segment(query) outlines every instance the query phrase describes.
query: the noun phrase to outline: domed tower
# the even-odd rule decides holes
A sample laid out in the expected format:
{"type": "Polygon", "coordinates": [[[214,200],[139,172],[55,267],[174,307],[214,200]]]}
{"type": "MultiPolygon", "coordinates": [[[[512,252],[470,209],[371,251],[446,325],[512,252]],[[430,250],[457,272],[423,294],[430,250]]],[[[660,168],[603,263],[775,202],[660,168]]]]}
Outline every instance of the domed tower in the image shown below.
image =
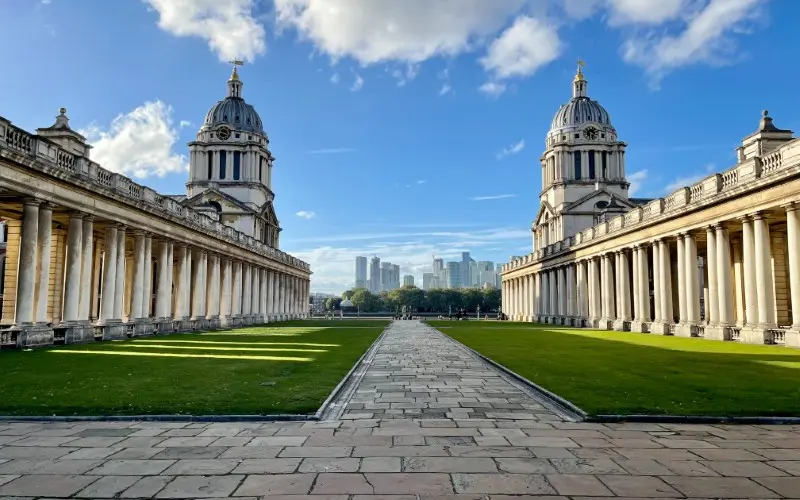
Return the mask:
{"type": "Polygon", "coordinates": [[[587,96],[587,81],[582,71],[583,61],[578,61],[578,71],[573,81],[572,98],[556,112],[546,139],[546,149],[540,159],[542,170],[542,191],[540,195],[541,207],[531,228],[534,234],[534,251],[555,242],[569,237],[595,224],[600,216],[609,206],[618,207],[623,211],[635,206],[628,199],[629,184],[625,177],[625,143],[618,140],[617,133],[605,108],[587,96]]]}
{"type": "Polygon", "coordinates": [[[256,110],[242,98],[242,82],[236,68],[242,61],[233,61],[234,67],[228,82],[228,95],[209,110],[195,140],[189,143],[190,155],[190,178],[186,185],[188,197],[183,203],[204,212],[226,224],[273,247],[278,249],[280,228],[273,206],[274,195],[271,188],[273,157],[268,148],[269,140],[263,128],[262,120],[256,110]]]}

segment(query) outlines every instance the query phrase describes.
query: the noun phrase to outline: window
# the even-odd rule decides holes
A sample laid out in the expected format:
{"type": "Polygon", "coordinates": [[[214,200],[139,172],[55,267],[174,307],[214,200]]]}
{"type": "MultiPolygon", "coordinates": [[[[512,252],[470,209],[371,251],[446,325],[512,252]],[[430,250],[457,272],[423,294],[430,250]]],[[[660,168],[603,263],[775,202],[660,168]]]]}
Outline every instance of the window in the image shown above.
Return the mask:
{"type": "Polygon", "coordinates": [[[207,162],[207,179],[212,179],[213,173],[213,152],[208,152],[207,154],[206,152],[207,162]]]}
{"type": "Polygon", "coordinates": [[[589,157],[588,155],[589,163],[589,178],[591,179],[595,179],[596,177],[595,166],[595,155],[593,150],[588,151],[589,157]]]}
{"type": "Polygon", "coordinates": [[[579,139],[580,135],[581,134],[574,134],[574,138],[577,139],[579,139]]]}
{"type": "Polygon", "coordinates": [[[607,152],[604,151],[602,154],[602,168],[603,178],[608,178],[608,166],[607,164],[608,156],[607,152]]]}
{"type": "Polygon", "coordinates": [[[579,181],[582,177],[582,175],[581,152],[579,151],[574,154],[574,178],[579,181]]]}
{"type": "Polygon", "coordinates": [[[235,180],[239,180],[240,178],[240,152],[236,151],[238,152],[234,152],[233,159],[233,179],[235,180]]]}
{"type": "Polygon", "coordinates": [[[217,213],[221,213],[222,209],[221,205],[219,202],[215,201],[209,201],[208,204],[213,208],[214,208],[217,213]]]}
{"type": "Polygon", "coordinates": [[[224,150],[219,152],[220,168],[220,179],[225,179],[226,177],[226,163],[227,157],[226,153],[228,152],[224,151],[224,150]]]}
{"type": "Polygon", "coordinates": [[[262,176],[264,159],[263,157],[259,157],[259,164],[258,175],[259,181],[262,181],[262,176]]]}

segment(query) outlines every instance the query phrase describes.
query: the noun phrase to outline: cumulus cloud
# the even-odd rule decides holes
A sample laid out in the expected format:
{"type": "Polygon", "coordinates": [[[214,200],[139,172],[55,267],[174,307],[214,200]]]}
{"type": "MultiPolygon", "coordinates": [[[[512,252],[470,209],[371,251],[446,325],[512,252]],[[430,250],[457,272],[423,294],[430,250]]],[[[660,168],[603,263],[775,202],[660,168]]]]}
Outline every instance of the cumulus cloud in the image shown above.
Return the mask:
{"type": "Polygon", "coordinates": [[[162,177],[168,173],[185,172],[188,167],[187,157],[173,152],[179,137],[172,120],[173,108],[160,101],[148,102],[128,113],[118,115],[106,130],[94,124],[81,131],[93,147],[91,154],[92,159],[108,170],[139,178],[154,176],[162,177]]]}
{"type": "Polygon", "coordinates": [[[364,65],[390,61],[416,64],[436,56],[453,56],[470,50],[485,37],[491,36],[501,29],[510,16],[527,4],[526,0],[402,0],[275,0],[278,27],[295,29],[303,39],[310,40],[318,50],[335,60],[350,56],[364,65]]]}
{"type": "Polygon", "coordinates": [[[629,196],[635,196],[639,192],[643,184],[646,180],[648,175],[648,169],[645,169],[634,172],[627,175],[627,179],[630,183],[629,190],[629,196]]]}
{"type": "Polygon", "coordinates": [[[504,93],[506,89],[506,85],[502,83],[496,82],[486,82],[479,87],[478,90],[483,93],[491,97],[497,97],[504,93]]]}
{"type": "Polygon", "coordinates": [[[303,210],[296,212],[296,216],[297,216],[304,219],[311,219],[315,217],[316,213],[312,211],[303,210]]]}
{"type": "Polygon", "coordinates": [[[223,61],[242,58],[250,62],[266,51],[265,29],[257,20],[254,12],[256,0],[145,0],[159,15],[158,25],[163,30],[180,37],[197,37],[205,40],[212,51],[223,61]]]}
{"type": "Polygon", "coordinates": [[[474,258],[491,259],[491,252],[503,252],[497,247],[514,248],[530,242],[530,229],[504,228],[489,229],[477,228],[461,231],[437,230],[390,233],[376,231],[368,234],[344,234],[283,241],[282,246],[293,255],[309,263],[313,271],[312,292],[339,293],[354,286],[354,269],[355,257],[376,255],[381,259],[401,266],[401,274],[412,274],[421,284],[422,272],[432,272],[432,255],[449,260],[460,260],[462,251],[471,251],[474,258]]]}
{"type": "MultiPolygon", "coordinates": [[[[762,15],[764,0],[711,0],[706,4],[691,2],[695,9],[690,9],[681,23],[682,29],[678,34],[661,31],[649,31],[628,39],[622,46],[622,55],[625,61],[643,67],[651,77],[653,86],[657,87],[665,75],[680,67],[694,64],[723,65],[735,62],[738,57],[736,39],[731,35],[743,33],[762,15]]],[[[667,20],[673,17],[668,10],[664,15],[667,20]]]]}
{"type": "Polygon", "coordinates": [[[556,59],[561,53],[562,45],[554,24],[545,22],[539,19],[527,16],[520,16],[488,47],[487,54],[480,61],[484,68],[496,78],[500,79],[532,75],[538,68],[556,59]]]}
{"type": "Polygon", "coordinates": [[[525,143],[524,139],[520,140],[520,141],[505,148],[499,153],[497,155],[497,159],[499,160],[507,156],[518,154],[520,152],[525,148],[525,143]]]}

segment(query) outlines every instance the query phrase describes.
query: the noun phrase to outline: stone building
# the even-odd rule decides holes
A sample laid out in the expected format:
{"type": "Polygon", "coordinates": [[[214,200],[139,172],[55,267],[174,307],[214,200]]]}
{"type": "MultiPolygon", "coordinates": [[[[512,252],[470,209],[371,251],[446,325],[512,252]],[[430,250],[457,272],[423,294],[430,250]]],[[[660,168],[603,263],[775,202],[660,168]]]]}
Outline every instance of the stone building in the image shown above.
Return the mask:
{"type": "Polygon", "coordinates": [[[738,164],[660,199],[646,200],[628,198],[623,143],[619,141],[606,110],[586,96],[586,80],[580,68],[573,83],[573,99],[558,111],[546,139],[546,151],[542,157],[543,187],[540,209],[533,224],[533,252],[503,265],[502,308],[513,320],[747,342],[800,345],[800,140],[794,139],[791,131],[777,128],[765,110],[756,131],[744,138],[736,152],[738,164]]]}
{"type": "Polygon", "coordinates": [[[188,196],[165,196],[92,162],[85,138],[71,128],[64,108],[53,126],[28,133],[0,116],[0,218],[7,238],[0,252],[3,300],[0,315],[0,346],[28,346],[124,338],[132,336],[231,327],[306,317],[308,306],[310,272],[308,264],[279,250],[279,223],[274,211],[271,178],[273,160],[259,115],[241,98],[242,84],[235,69],[228,83],[228,96],[212,107],[192,144],[188,196]]]}

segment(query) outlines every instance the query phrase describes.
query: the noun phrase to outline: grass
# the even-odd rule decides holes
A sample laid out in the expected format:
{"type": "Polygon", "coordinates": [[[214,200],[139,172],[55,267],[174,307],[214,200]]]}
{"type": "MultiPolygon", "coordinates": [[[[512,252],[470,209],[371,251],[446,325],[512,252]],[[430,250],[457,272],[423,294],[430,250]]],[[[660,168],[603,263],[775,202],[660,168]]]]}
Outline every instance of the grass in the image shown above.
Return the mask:
{"type": "Polygon", "coordinates": [[[519,323],[430,321],[431,325],[515,372],[570,401],[590,414],[651,414],[741,416],[800,416],[800,350],[779,347],[623,332],[596,331],[519,323]]]}
{"type": "Polygon", "coordinates": [[[305,320],[225,331],[148,337],[131,340],[0,352],[0,415],[21,415],[254,414],[305,414],[315,412],[330,393],[382,331],[389,321],[363,320],[319,321],[305,320]]]}

